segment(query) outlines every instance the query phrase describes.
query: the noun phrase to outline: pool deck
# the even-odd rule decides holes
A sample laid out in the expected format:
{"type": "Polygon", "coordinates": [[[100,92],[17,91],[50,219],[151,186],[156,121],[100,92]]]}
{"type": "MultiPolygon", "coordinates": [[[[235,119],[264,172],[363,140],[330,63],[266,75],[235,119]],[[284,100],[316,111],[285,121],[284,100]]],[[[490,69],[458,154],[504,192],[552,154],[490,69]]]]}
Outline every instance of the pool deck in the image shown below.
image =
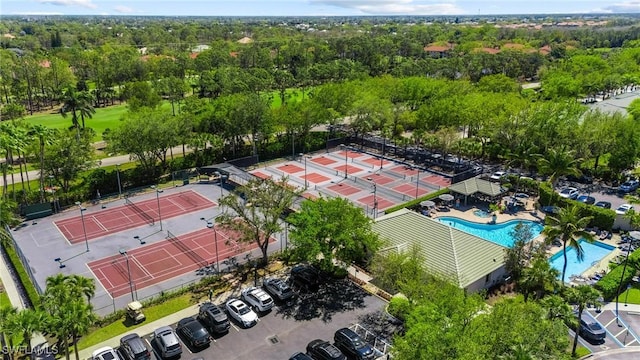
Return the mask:
{"type": "MultiPolygon", "coordinates": [[[[609,262],[613,260],[620,255],[625,255],[625,252],[618,248],[621,238],[619,234],[613,234],[612,239],[600,240],[596,235],[596,240],[615,247],[613,251],[604,257],[595,265],[589,268],[581,274],[581,277],[588,279],[595,274],[609,271],[609,262]]],[[[522,211],[508,214],[502,213],[497,214],[496,222],[499,223],[518,219],[522,220],[543,221],[545,214],[534,210],[535,201],[529,199],[526,203],[526,211],[522,211]]],[[[473,212],[479,209],[471,206],[451,207],[449,211],[436,211],[433,217],[451,216],[470,221],[484,223],[491,221],[491,217],[479,217],[473,212]]],[[[562,250],[561,246],[550,245],[548,249],[549,258],[562,250]]],[[[586,282],[578,280],[569,282],[570,285],[582,285],[586,282]]],[[[537,238],[533,241],[542,241],[542,235],[537,238]]]]}

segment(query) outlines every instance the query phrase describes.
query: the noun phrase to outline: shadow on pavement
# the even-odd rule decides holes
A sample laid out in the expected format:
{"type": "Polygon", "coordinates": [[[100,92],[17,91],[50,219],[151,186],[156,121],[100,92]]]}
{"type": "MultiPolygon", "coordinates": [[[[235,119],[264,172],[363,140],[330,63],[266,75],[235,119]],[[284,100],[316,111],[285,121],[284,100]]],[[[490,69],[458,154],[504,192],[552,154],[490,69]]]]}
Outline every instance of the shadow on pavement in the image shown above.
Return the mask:
{"type": "Polygon", "coordinates": [[[306,321],[318,318],[325,322],[331,322],[334,314],[366,307],[364,298],[370,295],[347,279],[340,280],[330,280],[322,285],[317,292],[311,293],[300,293],[295,303],[287,307],[279,308],[276,313],[287,319],[291,318],[298,321],[306,321]]]}

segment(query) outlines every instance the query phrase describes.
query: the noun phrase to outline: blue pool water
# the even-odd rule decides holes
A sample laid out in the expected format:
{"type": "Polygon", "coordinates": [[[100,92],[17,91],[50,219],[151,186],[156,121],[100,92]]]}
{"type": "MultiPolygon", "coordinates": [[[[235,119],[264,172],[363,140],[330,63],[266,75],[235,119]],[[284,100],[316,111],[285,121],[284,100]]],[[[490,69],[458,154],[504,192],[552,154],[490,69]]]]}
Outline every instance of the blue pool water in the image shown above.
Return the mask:
{"type": "Polygon", "coordinates": [[[509,247],[513,246],[514,241],[511,235],[512,231],[520,222],[530,226],[534,238],[538,236],[543,230],[543,225],[529,220],[511,220],[503,223],[493,224],[480,223],[472,222],[453,217],[439,217],[438,220],[442,223],[492,242],[505,247],[509,247]]]}
{"type": "MultiPolygon", "coordinates": [[[[576,256],[576,252],[574,248],[567,248],[567,268],[565,277],[565,281],[569,281],[570,276],[574,275],[579,276],[589,268],[593,266],[603,258],[615,249],[615,247],[610,245],[599,242],[590,243],[580,240],[580,243],[584,253],[584,258],[582,262],[579,262],[576,256]]],[[[561,250],[549,259],[552,267],[560,271],[560,278],[564,262],[563,251],[561,250]]]]}

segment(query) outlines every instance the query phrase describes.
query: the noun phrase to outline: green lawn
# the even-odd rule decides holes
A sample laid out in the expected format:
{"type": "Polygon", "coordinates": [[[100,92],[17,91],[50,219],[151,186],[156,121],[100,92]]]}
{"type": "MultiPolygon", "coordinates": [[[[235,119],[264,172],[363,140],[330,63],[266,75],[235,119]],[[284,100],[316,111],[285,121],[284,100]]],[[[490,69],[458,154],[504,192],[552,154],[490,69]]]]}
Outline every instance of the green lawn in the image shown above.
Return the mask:
{"type": "MultiPolygon", "coordinates": [[[[4,289],[1,291],[0,292],[0,308],[11,306],[13,306],[12,305],[6,292],[4,289]]],[[[0,281],[0,287],[2,283],[0,281]]]]}
{"type": "Polygon", "coordinates": [[[636,285],[631,288],[623,292],[618,298],[618,302],[621,304],[627,303],[630,304],[640,304],[640,288],[636,285]]]}
{"type": "MultiPolygon", "coordinates": [[[[96,112],[91,119],[85,119],[85,126],[95,129],[96,135],[93,141],[101,141],[104,130],[108,128],[117,128],[121,117],[127,110],[127,105],[116,105],[97,109],[96,112]]],[[[47,113],[24,117],[27,122],[34,125],[41,124],[51,128],[60,129],[69,128],[72,124],[70,115],[64,118],[58,113],[47,113]]]]}

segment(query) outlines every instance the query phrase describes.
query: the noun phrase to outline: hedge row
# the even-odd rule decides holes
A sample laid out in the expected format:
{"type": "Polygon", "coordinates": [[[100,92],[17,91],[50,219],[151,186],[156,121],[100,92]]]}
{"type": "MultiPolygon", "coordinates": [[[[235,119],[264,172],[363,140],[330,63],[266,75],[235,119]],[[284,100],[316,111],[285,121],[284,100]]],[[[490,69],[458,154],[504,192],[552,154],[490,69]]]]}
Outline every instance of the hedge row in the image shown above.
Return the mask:
{"type": "Polygon", "coordinates": [[[38,308],[40,304],[40,296],[33,284],[29,276],[24,268],[22,263],[19,258],[13,246],[3,244],[2,246],[6,252],[18,276],[23,288],[24,288],[31,304],[33,307],[38,308]]]}
{"type": "MultiPolygon", "coordinates": [[[[622,273],[624,268],[624,264],[621,264],[612,269],[595,284],[594,287],[602,292],[604,299],[608,301],[614,299],[618,294],[618,289],[626,289],[627,285],[631,282],[633,277],[635,276],[636,270],[632,265],[628,265],[622,278],[622,273]],[[621,277],[622,279],[622,286],[621,283],[621,277]]],[[[640,251],[635,251],[629,255],[629,263],[633,263],[633,260],[640,258],[640,251]]]]}
{"type": "Polygon", "coordinates": [[[605,230],[611,230],[613,226],[616,216],[615,211],[610,209],[605,209],[566,198],[560,197],[558,193],[554,191],[550,184],[544,182],[540,184],[540,195],[539,202],[541,206],[553,205],[563,208],[574,205],[578,206],[579,210],[580,216],[585,217],[589,216],[593,218],[588,227],[596,227],[605,230]]]}
{"type": "Polygon", "coordinates": [[[419,205],[422,201],[434,199],[441,195],[449,192],[448,188],[444,188],[437,191],[407,202],[387,209],[385,211],[386,214],[391,213],[397,211],[401,209],[414,207],[419,205]]]}

